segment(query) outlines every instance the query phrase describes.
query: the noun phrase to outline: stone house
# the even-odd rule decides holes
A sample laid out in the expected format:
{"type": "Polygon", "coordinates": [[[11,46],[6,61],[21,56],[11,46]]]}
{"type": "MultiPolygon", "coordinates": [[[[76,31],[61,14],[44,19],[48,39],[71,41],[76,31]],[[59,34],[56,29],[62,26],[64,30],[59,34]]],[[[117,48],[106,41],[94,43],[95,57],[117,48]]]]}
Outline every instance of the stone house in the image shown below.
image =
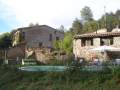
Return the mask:
{"type": "MultiPolygon", "coordinates": [[[[91,52],[90,49],[94,48],[99,46],[106,45],[114,47],[120,48],[120,29],[116,28],[117,29],[113,29],[110,33],[109,31],[108,33],[106,29],[99,30],[96,32],[84,34],[78,35],[75,36],[73,42],[73,52],[76,58],[84,58],[86,60],[93,60],[93,58],[97,58],[101,59],[103,58],[103,54],[99,52],[91,52]]],[[[108,59],[119,58],[120,58],[120,53],[115,53],[109,52],[107,56],[110,58],[108,59]]]]}
{"type": "Polygon", "coordinates": [[[64,35],[64,33],[53,28],[49,26],[45,25],[34,25],[36,26],[28,27],[18,28],[13,34],[13,46],[15,46],[20,43],[25,43],[26,45],[26,47],[38,47],[36,48],[41,47],[53,48],[53,43],[55,40],[59,40],[63,39],[64,35]],[[19,36],[20,38],[18,41],[19,36]]]}
{"type": "Polygon", "coordinates": [[[54,41],[58,40],[62,40],[64,37],[64,32],[57,30],[49,26],[45,25],[37,25],[33,26],[20,28],[17,29],[12,32],[13,43],[13,47],[8,50],[8,54],[7,55],[9,59],[14,58],[14,59],[19,57],[20,58],[24,58],[28,55],[32,55],[33,53],[37,52],[36,55],[37,57],[35,58],[39,58],[41,54],[40,50],[41,52],[42,50],[40,49],[47,48],[44,50],[48,51],[53,48],[54,48],[53,45],[54,41]],[[16,54],[15,52],[16,50],[16,54]]]}

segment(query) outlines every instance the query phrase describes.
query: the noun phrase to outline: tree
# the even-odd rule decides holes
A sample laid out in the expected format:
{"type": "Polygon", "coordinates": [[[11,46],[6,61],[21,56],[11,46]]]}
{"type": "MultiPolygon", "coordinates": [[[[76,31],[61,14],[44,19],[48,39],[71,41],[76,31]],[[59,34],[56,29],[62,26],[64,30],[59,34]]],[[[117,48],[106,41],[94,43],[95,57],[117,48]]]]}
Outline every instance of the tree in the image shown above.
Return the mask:
{"type": "Polygon", "coordinates": [[[58,40],[60,41],[54,41],[53,45],[56,50],[58,50],[62,49],[61,46],[61,42],[63,41],[58,40]]]}
{"type": "Polygon", "coordinates": [[[84,34],[85,33],[87,32],[87,33],[96,31],[98,28],[98,22],[94,20],[88,22],[86,22],[83,27],[84,34]]]}
{"type": "Polygon", "coordinates": [[[66,33],[62,43],[62,48],[68,55],[72,53],[72,45],[73,47],[72,43],[73,39],[73,35],[70,33],[66,33]]]}
{"type": "Polygon", "coordinates": [[[3,49],[10,48],[8,47],[12,46],[11,35],[10,33],[5,33],[1,35],[0,36],[0,48],[3,49]]]}
{"type": "Polygon", "coordinates": [[[9,33],[3,33],[5,34],[0,35],[0,51],[1,49],[0,58],[3,59],[3,57],[6,61],[6,49],[12,46],[11,38],[11,34],[9,33]],[[5,57],[4,58],[4,56],[5,56],[5,57]]]}
{"type": "Polygon", "coordinates": [[[102,19],[99,19],[100,24],[99,22],[100,28],[107,28],[108,31],[110,31],[118,25],[119,25],[119,20],[116,16],[116,15],[111,12],[112,13],[107,13],[100,18],[102,19]],[[106,17],[106,20],[103,18],[106,17]]]}
{"type": "Polygon", "coordinates": [[[81,16],[84,23],[85,22],[89,21],[93,19],[92,17],[93,17],[92,11],[91,11],[90,7],[86,6],[79,12],[81,12],[81,16]]]}
{"type": "Polygon", "coordinates": [[[118,21],[118,25],[120,29],[120,10],[117,10],[115,14],[116,17],[118,21]]]}
{"type": "Polygon", "coordinates": [[[73,22],[72,25],[71,32],[75,34],[82,33],[82,30],[83,26],[79,19],[76,18],[73,22]]]}
{"type": "Polygon", "coordinates": [[[31,23],[30,22],[29,27],[33,27],[34,25],[35,24],[31,23]]]}
{"type": "Polygon", "coordinates": [[[59,29],[60,31],[64,31],[64,29],[65,29],[63,25],[61,25],[59,29]]]}
{"type": "Polygon", "coordinates": [[[72,45],[73,37],[72,33],[68,32],[70,33],[66,32],[63,40],[55,41],[54,44],[54,48],[57,50],[61,51],[65,51],[67,54],[68,55],[72,53],[72,45]]]}
{"type": "Polygon", "coordinates": [[[118,10],[115,12],[115,16],[120,19],[120,10],[118,10]]]}

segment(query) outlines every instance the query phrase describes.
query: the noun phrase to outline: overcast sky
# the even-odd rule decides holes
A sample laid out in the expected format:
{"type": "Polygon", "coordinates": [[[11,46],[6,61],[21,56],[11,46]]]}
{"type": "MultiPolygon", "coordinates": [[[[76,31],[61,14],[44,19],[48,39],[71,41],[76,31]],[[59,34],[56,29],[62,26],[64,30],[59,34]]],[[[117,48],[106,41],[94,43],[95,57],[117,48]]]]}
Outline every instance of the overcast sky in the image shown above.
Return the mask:
{"type": "Polygon", "coordinates": [[[106,6],[106,12],[114,12],[118,9],[120,9],[120,0],[0,0],[0,33],[3,32],[12,31],[10,30],[15,29],[20,27],[24,27],[28,26],[30,22],[34,23],[38,22],[40,25],[45,24],[55,28],[59,28],[61,24],[62,25],[63,25],[67,28],[71,27],[72,21],[76,18],[80,18],[80,10],[85,6],[89,6],[91,9],[93,13],[95,19],[99,19],[104,13],[104,6],[106,6]]]}

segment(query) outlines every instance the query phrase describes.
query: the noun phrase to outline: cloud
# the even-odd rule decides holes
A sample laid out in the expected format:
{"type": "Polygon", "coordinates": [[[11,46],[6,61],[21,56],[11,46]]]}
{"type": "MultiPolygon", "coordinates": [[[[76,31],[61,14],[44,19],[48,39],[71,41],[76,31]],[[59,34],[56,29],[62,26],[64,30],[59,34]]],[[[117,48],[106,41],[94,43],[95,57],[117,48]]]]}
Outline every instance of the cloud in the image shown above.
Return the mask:
{"type": "Polygon", "coordinates": [[[14,17],[14,19],[18,22],[24,24],[22,25],[27,25],[31,22],[35,23],[37,22],[41,24],[47,24],[52,25],[57,24],[58,27],[58,23],[60,26],[60,23],[61,23],[62,24],[61,20],[62,22],[63,21],[69,17],[70,19],[69,15],[70,16],[73,14],[70,12],[72,9],[72,1],[67,2],[69,1],[68,0],[64,1],[65,0],[11,0],[13,1],[9,0],[2,0],[2,4],[4,5],[3,7],[5,11],[3,12],[3,16],[9,18],[7,19],[14,17]],[[61,22],[59,23],[59,21],[61,22]],[[6,15],[8,16],[5,16],[6,15]]]}
{"type": "Polygon", "coordinates": [[[94,18],[96,19],[100,18],[103,13],[104,15],[104,5],[106,5],[106,10],[107,12],[114,11],[120,8],[119,5],[120,1],[118,0],[98,0],[0,0],[0,14],[1,12],[0,18],[4,19],[8,25],[9,27],[13,29],[17,27],[28,26],[28,24],[32,22],[34,23],[38,22],[40,24],[45,24],[49,25],[53,27],[59,27],[61,24],[67,27],[71,26],[72,21],[77,17],[78,18],[80,18],[80,10],[85,6],[89,6],[92,10],[94,14],[94,18]]]}

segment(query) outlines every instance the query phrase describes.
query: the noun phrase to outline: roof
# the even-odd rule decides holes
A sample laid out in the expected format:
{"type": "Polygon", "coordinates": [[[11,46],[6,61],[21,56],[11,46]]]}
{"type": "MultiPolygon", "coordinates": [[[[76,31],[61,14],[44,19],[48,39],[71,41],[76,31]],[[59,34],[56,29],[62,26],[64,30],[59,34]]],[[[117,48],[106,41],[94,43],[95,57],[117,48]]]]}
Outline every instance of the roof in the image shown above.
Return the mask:
{"type": "Polygon", "coordinates": [[[103,33],[91,33],[78,35],[75,36],[74,39],[85,38],[91,38],[104,37],[114,36],[115,37],[120,36],[120,32],[107,32],[103,33]]]}
{"type": "Polygon", "coordinates": [[[51,27],[47,25],[34,25],[32,26],[31,26],[19,28],[17,29],[27,29],[37,27],[51,27]]]}
{"type": "Polygon", "coordinates": [[[22,32],[26,31],[35,30],[43,30],[56,31],[62,33],[64,33],[60,31],[47,25],[35,25],[33,26],[25,27],[19,28],[13,31],[13,33],[17,31],[22,31],[22,32]],[[47,29],[46,30],[46,28],[47,28],[47,29]]]}

